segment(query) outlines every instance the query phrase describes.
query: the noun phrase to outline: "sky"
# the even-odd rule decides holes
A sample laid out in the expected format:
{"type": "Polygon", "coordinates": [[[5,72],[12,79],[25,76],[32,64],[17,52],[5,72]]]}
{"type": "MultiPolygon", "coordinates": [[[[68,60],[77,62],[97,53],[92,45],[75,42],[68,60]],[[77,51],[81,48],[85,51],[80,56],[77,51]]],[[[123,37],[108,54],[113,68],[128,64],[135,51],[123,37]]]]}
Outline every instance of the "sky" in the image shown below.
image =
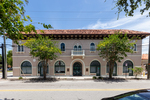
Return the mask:
{"type": "MultiPolygon", "coordinates": [[[[114,8],[115,4],[112,0],[102,0],[54,0],[29,0],[29,4],[25,6],[26,13],[25,14],[30,16],[33,21],[34,22],[28,22],[24,24],[27,25],[31,23],[35,25],[36,29],[45,29],[40,25],[37,23],[39,22],[52,25],[53,29],[126,29],[139,31],[150,32],[150,18],[145,16],[149,13],[147,12],[146,12],[142,15],[139,13],[140,9],[137,9],[134,13],[134,17],[126,17],[124,12],[119,13],[119,18],[117,21],[118,15],[117,13],[116,15],[117,10],[118,9],[114,8]]],[[[148,45],[149,39],[148,37],[142,40],[142,52],[143,54],[147,53],[148,55],[148,45]]],[[[12,40],[8,39],[6,41],[7,44],[12,44],[12,40]]],[[[12,47],[8,45],[7,46],[7,51],[12,49],[12,47]]],[[[0,36],[0,43],[3,43],[3,40],[0,36]]]]}

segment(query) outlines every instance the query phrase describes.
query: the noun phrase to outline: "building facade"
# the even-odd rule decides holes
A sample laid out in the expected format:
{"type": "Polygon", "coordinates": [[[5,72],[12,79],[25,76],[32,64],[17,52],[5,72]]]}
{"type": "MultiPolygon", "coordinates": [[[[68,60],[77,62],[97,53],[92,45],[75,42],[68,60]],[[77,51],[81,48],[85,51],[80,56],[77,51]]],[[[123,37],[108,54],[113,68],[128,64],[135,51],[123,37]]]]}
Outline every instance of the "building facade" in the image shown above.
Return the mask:
{"type": "MultiPolygon", "coordinates": [[[[127,75],[132,76],[133,74],[132,70],[129,70],[129,68],[137,67],[141,67],[141,58],[142,46],[141,48],[142,43],[142,39],[149,35],[150,33],[141,32],[137,31],[125,30],[44,30],[44,34],[37,30],[37,34],[41,34],[46,36],[53,37],[53,41],[58,41],[58,45],[63,54],[58,55],[58,58],[55,60],[49,60],[49,62],[47,65],[47,76],[107,76],[109,71],[109,67],[105,59],[99,57],[98,52],[96,49],[98,43],[103,40],[104,37],[107,37],[117,31],[124,33],[122,34],[127,33],[129,38],[131,38],[135,36],[141,37],[141,39],[137,40],[134,50],[133,54],[128,53],[128,56],[124,58],[121,62],[116,62],[114,66],[113,76],[120,76],[127,75]]],[[[43,69],[42,65],[43,61],[39,61],[38,58],[34,58],[28,53],[30,53],[30,49],[26,47],[18,45],[14,43],[12,45],[16,45],[13,49],[13,75],[16,76],[24,76],[22,75],[31,76],[38,76],[43,75],[43,69]]],[[[25,35],[29,36],[35,35],[35,33],[31,33],[29,34],[25,34],[25,35]]],[[[22,44],[22,41],[19,41],[19,44],[22,44]]]]}

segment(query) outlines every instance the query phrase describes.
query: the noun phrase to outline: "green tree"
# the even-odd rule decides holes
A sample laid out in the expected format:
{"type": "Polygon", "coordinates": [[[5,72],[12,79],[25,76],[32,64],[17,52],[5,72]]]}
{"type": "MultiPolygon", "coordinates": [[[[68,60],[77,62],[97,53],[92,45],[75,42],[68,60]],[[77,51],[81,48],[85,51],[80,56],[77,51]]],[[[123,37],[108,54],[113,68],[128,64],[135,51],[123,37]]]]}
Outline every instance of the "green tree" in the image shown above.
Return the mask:
{"type": "MultiPolygon", "coordinates": [[[[149,11],[150,5],[150,0],[117,0],[113,2],[116,3],[115,7],[113,7],[118,9],[118,16],[120,12],[124,11],[127,17],[128,16],[133,16],[134,15],[134,11],[138,9],[136,8],[141,8],[140,11],[141,15],[142,14],[146,11],[149,11]]],[[[150,17],[150,11],[148,16],[150,17]]],[[[108,0],[104,0],[106,1],[108,0]]]]}
{"type": "Polygon", "coordinates": [[[112,76],[114,64],[116,61],[121,62],[122,59],[124,59],[124,57],[127,57],[127,53],[126,55],[127,52],[132,53],[133,53],[133,50],[129,48],[133,48],[135,43],[131,42],[131,39],[128,39],[127,34],[124,34],[117,32],[113,34],[108,36],[109,37],[104,38],[102,42],[101,40],[97,46],[97,50],[99,51],[99,56],[106,60],[108,63],[109,61],[109,78],[112,78],[112,76]]]}
{"type": "Polygon", "coordinates": [[[40,61],[41,60],[45,62],[43,66],[43,71],[44,79],[46,79],[46,74],[48,61],[51,60],[55,59],[57,58],[57,54],[60,54],[58,53],[62,54],[61,53],[60,49],[58,48],[57,43],[56,41],[52,41],[52,40],[48,38],[50,37],[44,37],[40,35],[39,35],[37,39],[32,38],[32,39],[26,41],[24,44],[26,47],[30,48],[31,52],[30,50],[30,54],[34,57],[38,57],[40,61]]]}
{"type": "Polygon", "coordinates": [[[137,75],[141,74],[143,70],[143,68],[139,67],[133,67],[135,68],[131,68],[131,71],[132,69],[135,75],[135,78],[137,78],[137,75]]]}
{"type": "Polygon", "coordinates": [[[7,57],[7,65],[11,65],[12,68],[12,50],[10,50],[9,52],[8,50],[7,57]]]}
{"type": "MultiPolygon", "coordinates": [[[[4,32],[5,31],[7,33],[7,36],[16,42],[18,41],[16,40],[23,39],[25,35],[22,34],[22,32],[29,33],[32,31],[36,33],[35,26],[31,24],[27,25],[24,25],[24,23],[28,21],[28,22],[32,22],[32,20],[29,15],[25,15],[25,8],[24,10],[25,5],[24,3],[28,4],[28,0],[0,0],[0,35],[6,35],[4,32]]],[[[52,26],[50,25],[46,25],[42,23],[40,23],[38,24],[42,24],[44,28],[52,28],[52,26]]]]}

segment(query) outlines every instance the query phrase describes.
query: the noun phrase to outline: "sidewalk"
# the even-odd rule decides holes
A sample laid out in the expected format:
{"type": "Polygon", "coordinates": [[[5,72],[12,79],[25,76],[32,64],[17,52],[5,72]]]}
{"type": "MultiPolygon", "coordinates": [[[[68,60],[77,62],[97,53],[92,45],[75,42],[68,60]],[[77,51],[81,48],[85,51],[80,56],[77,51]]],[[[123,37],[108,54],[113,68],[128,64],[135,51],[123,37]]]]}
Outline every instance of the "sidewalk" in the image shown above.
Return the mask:
{"type": "MultiPolygon", "coordinates": [[[[47,78],[54,78],[62,80],[92,80],[93,78],[93,76],[47,76],[47,78]]],[[[117,78],[128,79],[135,79],[135,76],[113,76],[113,78],[117,78]]],[[[28,79],[39,78],[43,78],[43,76],[25,76],[27,77],[23,76],[21,77],[24,79],[28,79]]],[[[11,80],[12,79],[19,79],[19,77],[12,77],[8,76],[7,79],[11,80]]],[[[143,79],[147,79],[147,78],[146,74],[145,76],[138,76],[137,78],[143,79]]],[[[109,76],[102,76],[100,77],[106,78],[109,76]]],[[[98,79],[98,76],[97,77],[98,79]]]]}

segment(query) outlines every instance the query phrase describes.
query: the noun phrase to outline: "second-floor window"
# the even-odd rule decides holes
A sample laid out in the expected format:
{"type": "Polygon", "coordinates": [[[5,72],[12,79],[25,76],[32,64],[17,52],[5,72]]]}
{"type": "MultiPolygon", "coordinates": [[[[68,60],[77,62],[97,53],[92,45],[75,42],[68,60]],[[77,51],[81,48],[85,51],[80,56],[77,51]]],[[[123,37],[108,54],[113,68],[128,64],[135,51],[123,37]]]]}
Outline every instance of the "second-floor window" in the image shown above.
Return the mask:
{"type": "Polygon", "coordinates": [[[90,45],[90,51],[95,51],[95,45],[96,44],[92,43],[90,45]]]}
{"type": "Polygon", "coordinates": [[[16,51],[20,52],[24,52],[24,46],[22,45],[18,45],[18,50],[16,51]]]}
{"type": "Polygon", "coordinates": [[[61,43],[61,51],[65,51],[65,44],[63,43],[61,43]]]}
{"type": "Polygon", "coordinates": [[[79,46],[75,45],[74,47],[74,51],[81,51],[82,50],[82,46],[80,44],[79,46]]]}
{"type": "Polygon", "coordinates": [[[134,46],[133,51],[137,51],[137,49],[135,48],[137,48],[135,43],[134,46]]]}
{"type": "Polygon", "coordinates": [[[137,51],[137,48],[135,43],[134,45],[131,49],[134,51],[137,51]]]}

